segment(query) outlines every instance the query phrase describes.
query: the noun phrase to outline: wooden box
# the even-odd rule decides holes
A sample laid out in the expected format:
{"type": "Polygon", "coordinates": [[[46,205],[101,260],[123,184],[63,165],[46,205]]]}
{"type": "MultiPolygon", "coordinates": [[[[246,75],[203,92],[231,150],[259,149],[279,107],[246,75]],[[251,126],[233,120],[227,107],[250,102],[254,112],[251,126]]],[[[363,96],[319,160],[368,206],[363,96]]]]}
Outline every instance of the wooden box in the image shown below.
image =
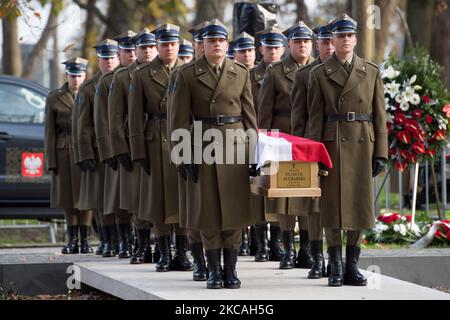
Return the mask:
{"type": "Polygon", "coordinates": [[[261,176],[256,177],[251,179],[251,191],[255,194],[273,198],[286,197],[321,197],[321,190],[319,186],[319,172],[318,163],[312,162],[288,161],[281,162],[271,162],[262,168],[261,169],[261,176]]]}

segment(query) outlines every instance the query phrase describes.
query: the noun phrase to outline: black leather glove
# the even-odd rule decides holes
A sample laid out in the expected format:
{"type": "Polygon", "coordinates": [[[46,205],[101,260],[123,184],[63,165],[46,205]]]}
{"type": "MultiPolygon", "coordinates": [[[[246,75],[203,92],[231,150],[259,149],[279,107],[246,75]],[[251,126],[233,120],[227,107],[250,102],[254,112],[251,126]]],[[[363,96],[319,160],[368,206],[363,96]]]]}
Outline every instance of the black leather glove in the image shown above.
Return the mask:
{"type": "Polygon", "coordinates": [[[126,154],[123,154],[116,156],[117,161],[129,172],[131,172],[133,167],[130,155],[128,153],[124,153],[126,154]]]}
{"type": "Polygon", "coordinates": [[[85,169],[86,169],[85,171],[95,172],[96,170],[96,161],[93,159],[87,159],[89,160],[84,160],[81,162],[85,169]]]}
{"type": "Polygon", "coordinates": [[[144,170],[147,175],[151,175],[151,168],[149,159],[145,158],[144,159],[140,159],[138,160],[144,170]]]}
{"type": "Polygon", "coordinates": [[[190,176],[192,181],[195,183],[199,182],[198,181],[198,168],[196,164],[188,164],[186,165],[182,165],[186,171],[188,176],[190,176]]]}
{"type": "Polygon", "coordinates": [[[80,163],[77,163],[78,168],[79,167],[82,172],[86,172],[87,170],[87,169],[84,164],[83,162],[78,162],[80,163]]]}
{"type": "Polygon", "coordinates": [[[48,170],[49,172],[53,172],[56,176],[58,172],[57,168],[49,168],[48,170]]]}
{"type": "Polygon", "coordinates": [[[249,176],[252,177],[257,177],[259,174],[260,170],[258,169],[257,168],[257,164],[253,164],[249,165],[249,176]]]}
{"type": "Polygon", "coordinates": [[[381,158],[374,158],[372,161],[372,166],[373,172],[372,170],[372,175],[374,178],[380,174],[384,169],[385,165],[385,160],[381,158]]]}
{"type": "Polygon", "coordinates": [[[114,158],[110,158],[105,160],[106,163],[112,170],[117,171],[118,167],[118,164],[116,159],[114,158]]]}
{"type": "Polygon", "coordinates": [[[178,172],[185,181],[187,180],[187,175],[188,173],[185,167],[185,165],[179,165],[177,168],[178,172]]]}

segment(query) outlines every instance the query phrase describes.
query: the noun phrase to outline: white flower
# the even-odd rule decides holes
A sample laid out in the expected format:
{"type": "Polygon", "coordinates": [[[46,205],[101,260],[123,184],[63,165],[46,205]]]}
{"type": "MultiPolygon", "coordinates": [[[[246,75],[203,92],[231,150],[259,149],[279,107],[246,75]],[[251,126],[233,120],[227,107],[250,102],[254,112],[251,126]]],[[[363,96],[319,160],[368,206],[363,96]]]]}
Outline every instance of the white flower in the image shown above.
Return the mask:
{"type": "Polygon", "coordinates": [[[399,231],[402,236],[406,236],[407,230],[405,225],[403,224],[398,225],[400,226],[400,231],[399,231]]]}
{"type": "Polygon", "coordinates": [[[422,87],[418,85],[415,85],[414,88],[415,91],[419,91],[422,90],[422,87]]]}
{"type": "Polygon", "coordinates": [[[415,92],[413,88],[409,86],[405,89],[405,90],[403,94],[405,98],[405,99],[407,102],[411,102],[415,94],[415,92]]]}
{"type": "Polygon", "coordinates": [[[408,111],[409,109],[409,103],[407,102],[403,102],[399,104],[401,105],[399,106],[402,111],[408,111]]]}
{"type": "Polygon", "coordinates": [[[414,223],[412,227],[412,230],[411,229],[411,224],[409,221],[406,226],[407,229],[412,231],[414,234],[416,236],[421,236],[421,231],[418,225],[414,223]]]}
{"type": "Polygon", "coordinates": [[[392,66],[389,66],[388,68],[382,71],[382,77],[384,78],[393,79],[397,77],[400,73],[400,72],[395,70],[392,66]]]}
{"type": "Polygon", "coordinates": [[[376,223],[376,225],[374,231],[378,234],[379,234],[389,229],[390,228],[386,225],[382,223],[376,223]]]}
{"type": "Polygon", "coordinates": [[[410,80],[409,83],[410,85],[414,84],[417,79],[417,76],[415,75],[413,75],[410,80]]]}
{"type": "Polygon", "coordinates": [[[386,93],[390,95],[391,98],[393,98],[397,95],[398,95],[400,91],[400,86],[402,86],[398,83],[394,82],[388,83],[385,85],[386,91],[386,93]]]}
{"type": "Polygon", "coordinates": [[[395,98],[395,101],[400,104],[401,103],[406,102],[405,96],[403,94],[402,92],[402,94],[398,94],[395,98]]]}
{"type": "Polygon", "coordinates": [[[418,94],[414,94],[410,102],[411,102],[411,104],[415,105],[419,105],[421,101],[420,96],[418,94]]]}

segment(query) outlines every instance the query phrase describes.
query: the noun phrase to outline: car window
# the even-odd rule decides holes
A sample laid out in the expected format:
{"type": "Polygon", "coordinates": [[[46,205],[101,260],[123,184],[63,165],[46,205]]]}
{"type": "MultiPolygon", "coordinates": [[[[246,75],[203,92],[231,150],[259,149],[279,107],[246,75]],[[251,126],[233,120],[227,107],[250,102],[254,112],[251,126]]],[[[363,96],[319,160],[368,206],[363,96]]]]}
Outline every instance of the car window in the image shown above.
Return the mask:
{"type": "Polygon", "coordinates": [[[16,85],[0,83],[0,122],[17,123],[28,123],[39,124],[44,122],[45,110],[45,103],[46,97],[43,95],[29,89],[16,85]]]}

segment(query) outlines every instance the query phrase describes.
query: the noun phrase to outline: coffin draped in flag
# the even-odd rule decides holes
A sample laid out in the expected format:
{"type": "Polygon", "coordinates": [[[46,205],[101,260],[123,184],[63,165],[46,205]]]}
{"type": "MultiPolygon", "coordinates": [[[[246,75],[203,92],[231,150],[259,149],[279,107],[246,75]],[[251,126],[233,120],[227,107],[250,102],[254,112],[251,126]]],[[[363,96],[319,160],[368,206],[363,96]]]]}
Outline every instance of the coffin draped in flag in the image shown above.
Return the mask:
{"type": "Polygon", "coordinates": [[[318,142],[295,136],[290,135],[280,132],[269,132],[259,131],[257,151],[255,155],[256,157],[257,168],[261,168],[263,166],[269,161],[291,161],[314,162],[319,162],[331,169],[333,167],[331,159],[323,143],[318,142]]]}

